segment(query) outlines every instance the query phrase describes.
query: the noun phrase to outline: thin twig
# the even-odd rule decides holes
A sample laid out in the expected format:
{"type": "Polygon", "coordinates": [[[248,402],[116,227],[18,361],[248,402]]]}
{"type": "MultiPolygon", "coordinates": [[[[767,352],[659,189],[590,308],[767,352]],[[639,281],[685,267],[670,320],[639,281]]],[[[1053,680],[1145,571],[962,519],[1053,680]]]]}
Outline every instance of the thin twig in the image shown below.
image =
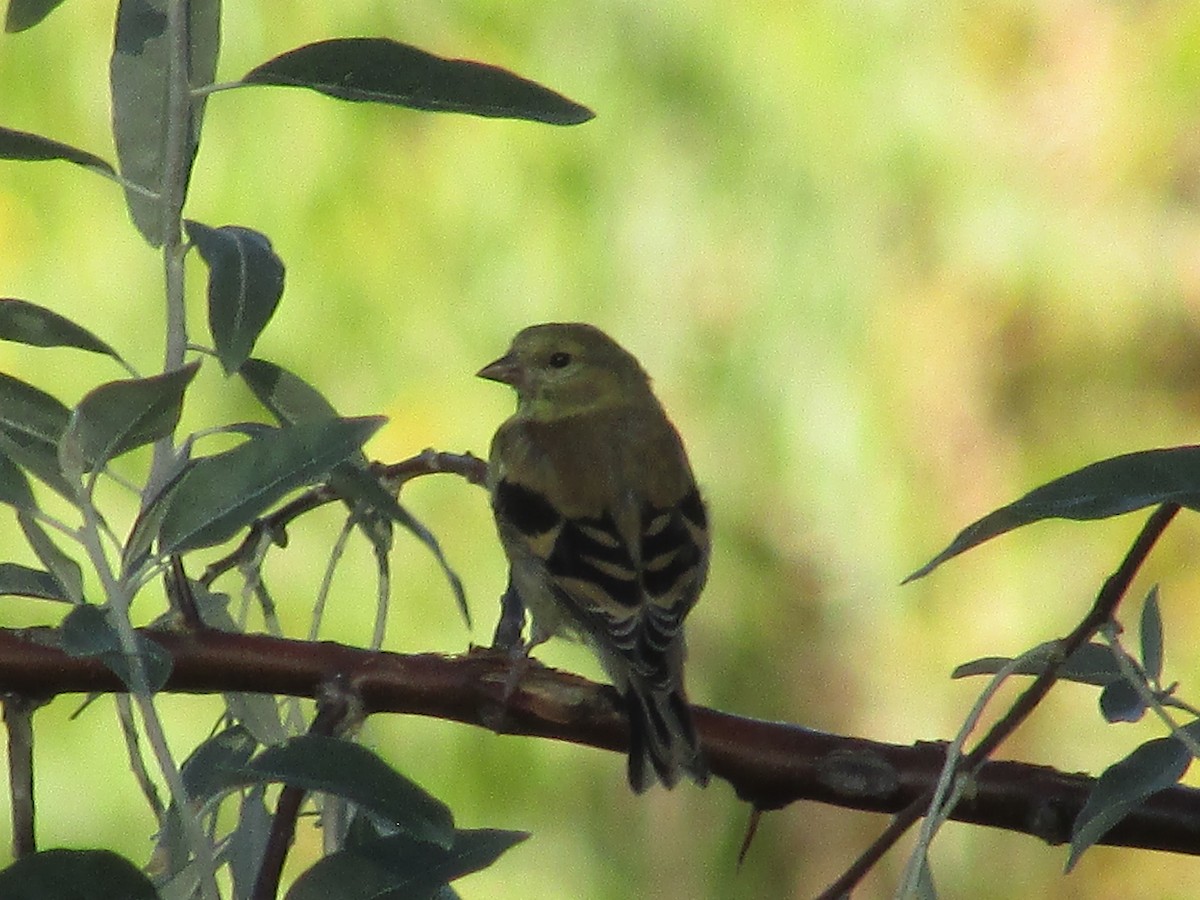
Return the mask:
{"type": "Polygon", "coordinates": [[[19,694],[6,694],[3,698],[3,718],[7,733],[10,793],[12,804],[12,853],[15,860],[36,853],[33,740],[32,718],[34,711],[46,701],[19,694]]]}
{"type": "MultiPolygon", "coordinates": [[[[251,896],[253,900],[273,900],[277,896],[282,870],[294,838],[299,812],[307,792],[302,788],[286,784],[280,794],[258,875],[251,896]]],[[[310,734],[333,736],[345,722],[354,704],[345,684],[339,678],[323,684],[318,699],[318,711],[309,729],[310,734]]]]}
{"type": "Polygon", "coordinates": [[[165,576],[167,593],[173,607],[178,611],[185,626],[194,629],[200,629],[205,627],[181,559],[178,555],[171,555],[169,570],[165,576]]]}

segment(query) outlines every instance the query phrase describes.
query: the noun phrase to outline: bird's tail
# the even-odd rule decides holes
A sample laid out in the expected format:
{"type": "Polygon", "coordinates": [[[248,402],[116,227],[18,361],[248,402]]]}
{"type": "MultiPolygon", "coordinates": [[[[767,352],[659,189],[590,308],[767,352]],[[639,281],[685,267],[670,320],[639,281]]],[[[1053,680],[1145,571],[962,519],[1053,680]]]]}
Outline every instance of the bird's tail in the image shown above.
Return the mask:
{"type": "Polygon", "coordinates": [[[628,776],[631,788],[636,793],[643,793],[656,779],[671,789],[685,772],[699,786],[705,786],[709,778],[709,772],[701,751],[686,699],[680,689],[647,684],[636,678],[631,679],[625,697],[630,727],[630,744],[628,762],[628,776]]]}

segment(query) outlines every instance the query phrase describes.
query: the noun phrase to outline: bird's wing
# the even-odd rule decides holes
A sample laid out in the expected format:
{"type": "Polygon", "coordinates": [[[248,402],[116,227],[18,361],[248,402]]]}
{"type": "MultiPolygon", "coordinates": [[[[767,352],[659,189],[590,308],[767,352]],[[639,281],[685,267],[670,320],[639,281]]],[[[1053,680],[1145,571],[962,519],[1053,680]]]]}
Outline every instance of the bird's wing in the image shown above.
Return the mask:
{"type": "Polygon", "coordinates": [[[643,505],[636,534],[626,538],[609,508],[593,516],[564,517],[542,493],[505,476],[493,488],[498,519],[506,523],[502,534],[513,556],[543,567],[547,587],[570,618],[593,639],[623,657],[634,671],[654,683],[671,678],[668,652],[703,585],[706,573],[707,539],[704,505],[694,485],[681,501],[664,509],[643,505]]]}

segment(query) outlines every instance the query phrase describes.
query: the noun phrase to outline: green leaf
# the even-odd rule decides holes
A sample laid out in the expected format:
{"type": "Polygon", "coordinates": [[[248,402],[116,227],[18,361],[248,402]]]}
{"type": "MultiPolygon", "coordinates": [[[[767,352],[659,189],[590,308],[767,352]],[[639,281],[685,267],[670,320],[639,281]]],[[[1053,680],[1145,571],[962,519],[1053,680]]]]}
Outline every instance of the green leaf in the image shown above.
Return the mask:
{"type": "Polygon", "coordinates": [[[331,483],[341,495],[379,513],[409,531],[429,549],[440,566],[450,586],[461,614],[468,628],[471,628],[471,619],[462,582],[447,560],[436,537],[404,508],[393,495],[383,488],[378,479],[360,467],[347,465],[337,468],[331,478],[331,483]]]}
{"type": "Polygon", "coordinates": [[[258,66],[243,77],[242,83],[304,87],[343,100],[383,103],[422,110],[460,112],[489,117],[522,119],[560,125],[580,124],[595,116],[589,109],[553,91],[499,67],[462,59],[445,59],[409,45],[383,38],[350,38],[321,41],[293,49],[258,66]]]}
{"type": "Polygon", "coordinates": [[[1164,655],[1163,627],[1158,600],[1158,586],[1154,585],[1150,590],[1144,604],[1141,616],[1139,633],[1143,668],[1152,684],[1157,684],[1161,678],[1164,655]]]}
{"type": "Polygon", "coordinates": [[[257,358],[249,358],[239,368],[238,373],[259,401],[281,424],[288,425],[332,419],[338,416],[336,409],[319,391],[291,372],[273,363],[257,358]]]}
{"type": "Polygon", "coordinates": [[[262,784],[250,789],[241,797],[237,826],[230,835],[223,856],[228,863],[232,882],[231,897],[253,897],[253,890],[264,855],[274,816],[267,808],[264,799],[266,788],[262,784]]]}
{"type": "Polygon", "coordinates": [[[127,900],[158,900],[158,895],[152,883],[129,861],[107,850],[76,850],[54,849],[39,852],[16,861],[0,873],[0,895],[7,900],[88,900],[99,897],[127,900]]]}
{"type": "Polygon", "coordinates": [[[83,603],[83,581],[82,570],[78,563],[61,550],[28,511],[20,511],[18,515],[18,520],[29,544],[40,561],[58,582],[62,594],[74,603],[83,603]]]}
{"type": "Polygon", "coordinates": [[[227,452],[196,460],[165,495],[166,507],[159,533],[159,552],[166,555],[222,543],[288,493],[323,479],[332,468],[359,450],[363,443],[384,423],[381,416],[339,419],[270,430],[227,452]]]}
{"type": "Polygon", "coordinates": [[[960,532],[946,549],[905,579],[904,584],[922,577],[949,559],[990,539],[1022,526],[1046,519],[1094,520],[1119,515],[1149,506],[1173,502],[1189,508],[1200,509],[1200,446],[1179,447],[1136,452],[1097,462],[1036,488],[1016,501],[981,518],[960,532]]]}
{"type": "MultiPolygon", "coordinates": [[[[68,161],[108,176],[115,177],[116,173],[112,166],[100,157],[57,141],[35,134],[8,128],[0,127],[0,158],[21,161],[44,161],[59,160],[68,161]]],[[[10,4],[8,19],[12,19],[12,8],[10,4]]]]}
{"type": "Polygon", "coordinates": [[[38,508],[32,492],[28,479],[22,470],[6,455],[0,449],[0,503],[8,504],[20,510],[34,511],[38,508]]]}
{"type": "Polygon", "coordinates": [[[242,771],[259,745],[246,729],[239,725],[234,725],[205,740],[190,754],[184,763],[181,771],[188,798],[202,804],[219,794],[243,783],[242,771]]]}
{"type": "MultiPolygon", "coordinates": [[[[1070,852],[1066,867],[1069,872],[1084,851],[1098,841],[1115,825],[1150,796],[1177,783],[1189,767],[1192,757],[1182,742],[1173,737],[1163,737],[1146,742],[1102,773],[1074,824],[1070,852]]],[[[1200,735],[1200,731],[1194,722],[1184,729],[1194,735],[1200,735]]]]}
{"type": "Polygon", "coordinates": [[[267,748],[243,769],[249,783],[262,781],[281,782],[311,791],[317,791],[342,797],[388,819],[407,834],[421,841],[448,848],[454,844],[453,818],[449,808],[411,781],[393,770],[376,755],[360,745],[344,740],[310,734],[292,738],[284,744],[267,748]]]}
{"type": "Polygon", "coordinates": [[[57,579],[49,572],[30,568],[16,563],[0,563],[0,595],[11,595],[65,602],[72,602],[57,579]]]}
{"type": "MultiPolygon", "coordinates": [[[[74,657],[98,657],[132,691],[136,690],[128,661],[122,649],[119,635],[103,608],[92,605],[77,606],[64,618],[61,628],[63,651],[74,657]]],[[[148,687],[151,692],[157,692],[169,678],[173,664],[172,658],[161,646],[140,633],[136,633],[137,652],[141,660],[148,687]]]]}
{"type": "Polygon", "coordinates": [[[5,24],[5,31],[9,33],[16,33],[30,28],[39,23],[64,1],[62,0],[9,0],[5,24]]]}
{"type": "Polygon", "coordinates": [[[58,443],[70,417],[70,412],[60,401],[45,392],[10,376],[0,373],[0,453],[6,454],[10,460],[37,477],[68,499],[74,501],[74,491],[63,476],[58,460],[58,443]]]}
{"type": "Polygon", "coordinates": [[[208,299],[209,325],[218,356],[227,374],[235,373],[248,358],[259,336],[274,314],[283,291],[285,270],[282,260],[275,254],[267,237],[259,232],[238,226],[211,227],[186,219],[187,233],[209,268],[208,299]]]}
{"type": "Polygon", "coordinates": [[[178,370],[147,378],[109,382],[90,391],[73,410],[69,424],[60,442],[60,464],[65,472],[74,464],[81,464],[83,471],[94,471],[103,467],[110,460],[132,450],[173,434],[181,414],[186,390],[199,368],[198,360],[178,370]]]}
{"type": "Polygon", "coordinates": [[[1102,715],[1108,723],[1127,722],[1137,722],[1144,716],[1147,706],[1134,686],[1127,681],[1121,680],[1105,685],[1100,695],[1099,706],[1102,715]]]}
{"type": "MultiPolygon", "coordinates": [[[[1102,686],[1123,680],[1122,672],[1110,646],[1092,641],[1082,646],[1065,661],[1059,671],[1059,677],[1064,681],[1102,686]]],[[[1012,657],[984,657],[955,667],[951,677],[956,678],[980,675],[995,675],[1011,663],[1012,657]]],[[[1013,671],[1014,675],[1036,676],[1042,674],[1053,660],[1057,642],[1048,642],[1035,649],[1041,652],[1027,658],[1013,671]]]]}
{"type": "MultiPolygon", "coordinates": [[[[386,867],[375,863],[353,851],[340,851],[328,855],[300,875],[285,895],[285,900],[380,900],[389,896],[389,890],[396,880],[386,867]]],[[[410,890],[405,900],[430,900],[431,891],[410,890]]]]}
{"type": "MultiPolygon", "coordinates": [[[[164,212],[166,129],[170,115],[168,85],[171,52],[167,8],[171,0],[120,0],[110,67],[114,140],[123,178],[144,190],[126,188],[126,202],[135,225],[152,246],[161,246],[168,217],[164,212]]],[[[195,88],[213,83],[220,40],[220,0],[191,0],[188,33],[189,84],[195,88]]],[[[191,100],[191,122],[185,154],[187,170],[182,177],[188,180],[198,146],[205,105],[204,96],[191,100]]]]}
{"type": "Polygon", "coordinates": [[[40,347],[67,347],[107,355],[124,365],[124,361],[113,348],[86,329],[66,318],[44,307],[17,298],[1,298],[0,303],[0,339],[40,347]]]}
{"type": "Polygon", "coordinates": [[[529,837],[525,832],[480,829],[455,831],[453,846],[446,848],[415,840],[410,835],[396,834],[327,856],[299,877],[287,895],[286,900],[401,900],[437,897],[448,882],[490,866],[502,853],[529,837]]]}

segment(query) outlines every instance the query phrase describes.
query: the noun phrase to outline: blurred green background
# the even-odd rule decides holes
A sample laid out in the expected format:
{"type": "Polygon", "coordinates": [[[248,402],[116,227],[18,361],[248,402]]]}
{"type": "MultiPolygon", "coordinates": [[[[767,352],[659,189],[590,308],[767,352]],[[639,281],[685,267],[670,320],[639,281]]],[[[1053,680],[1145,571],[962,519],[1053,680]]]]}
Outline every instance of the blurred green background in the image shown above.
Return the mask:
{"type": "MultiPolygon", "coordinates": [[[[236,223],[266,232],[289,267],[284,302],[257,351],[317,384],[344,413],[390,416],[368,452],[392,462],[428,447],[482,453],[513,399],[471,375],[532,321],[587,319],[639,355],[688,444],[716,525],[711,585],[690,621],[692,699],[734,712],[896,742],[951,738],[983,684],[948,680],[954,664],[983,655],[1014,654],[1071,628],[1138,529],[1142,515],[1104,523],[1039,525],[984,546],[910,587],[897,584],[971,520],[1061,473],[1118,452],[1191,442],[1200,410],[1200,5],[1162,2],[820,3],[593,3],[571,0],[308,4],[264,0],[226,4],[221,81],[291,47],[330,36],[385,35],[440,53],[502,64],[594,108],[596,120],[568,129],[342,103],[301,90],[254,88],[211,98],[187,214],[211,225],[236,223]]],[[[432,721],[378,717],[365,727],[365,741],[454,808],[461,826],[530,829],[535,837],[459,887],[465,899],[809,897],[836,876],[886,820],[806,803],[767,815],[743,867],[734,862],[749,812],[724,784],[631,797],[619,756],[432,721]]],[[[97,331],[148,373],[162,360],[160,262],[133,232],[115,186],[64,163],[0,163],[0,293],[48,305],[97,331]]],[[[413,482],[403,498],[436,532],[465,581],[477,626],[467,634],[429,554],[400,537],[388,648],[456,652],[488,640],[505,572],[483,492],[449,476],[413,482]]],[[[1064,878],[1065,850],[996,831],[949,825],[933,847],[934,879],[947,898],[1191,896],[1197,862],[1161,854],[1095,848],[1064,878]]],[[[68,3],[32,32],[0,37],[0,125],[35,131],[112,158],[106,86],[113,3],[68,3]]],[[[137,797],[107,700],[71,723],[68,697],[38,715],[38,803],[42,846],[107,846],[144,861],[153,825],[137,797]]],[[[1151,735],[1155,725],[1103,726],[1091,690],[1061,686],[1000,755],[1093,774],[1151,735]]],[[[1131,598],[1130,614],[1153,581],[1162,584],[1169,677],[1197,698],[1195,520],[1188,514],[1173,525],[1131,598]]],[[[300,635],[338,523],[331,514],[298,528],[269,571],[289,629],[300,635]]],[[[109,362],[0,344],[0,366],[72,403],[97,382],[121,376],[109,362]]],[[[366,643],[374,608],[370,553],[358,546],[338,578],[322,637],[366,643]]],[[[261,415],[245,388],[205,367],[184,420],[188,430],[261,415]]],[[[166,698],[172,740],[182,754],[205,735],[219,704],[207,699],[166,698]]],[[[537,654],[548,663],[600,677],[594,661],[577,646],[552,644],[537,654]]],[[[856,897],[889,897],[905,860],[892,853],[856,897]]],[[[46,621],[62,611],[6,599],[0,625],[46,621]]],[[[203,271],[190,264],[193,339],[203,339],[203,271]]],[[[6,519],[0,526],[5,558],[30,561],[6,519]]],[[[114,490],[112,519],[126,524],[132,504],[114,490]]],[[[317,843],[306,828],[298,852],[317,843]]]]}

